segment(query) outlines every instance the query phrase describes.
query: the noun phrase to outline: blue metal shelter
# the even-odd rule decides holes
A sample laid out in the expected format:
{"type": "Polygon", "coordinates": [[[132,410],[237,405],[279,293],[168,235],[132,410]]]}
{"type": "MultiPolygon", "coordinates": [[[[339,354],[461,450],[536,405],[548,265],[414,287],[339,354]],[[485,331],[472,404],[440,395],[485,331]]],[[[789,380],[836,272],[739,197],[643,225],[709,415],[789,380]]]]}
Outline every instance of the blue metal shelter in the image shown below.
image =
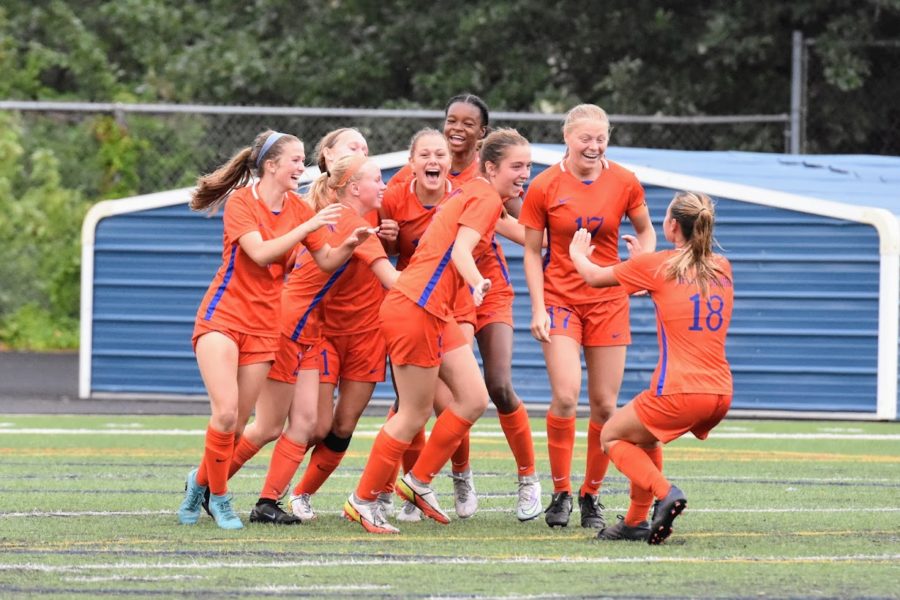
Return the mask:
{"type": "MultiPolygon", "coordinates": [[[[734,410],[756,414],[842,415],[896,420],[898,403],[898,305],[900,301],[900,158],[868,156],[804,156],[735,152],[706,152],[611,148],[607,156],[634,171],[645,187],[652,218],[658,227],[675,189],[704,191],[717,200],[717,239],[735,267],[736,302],[727,348],[735,376],[734,410]]],[[[205,394],[189,343],[195,311],[221,257],[221,218],[200,216],[187,209],[188,188],[98,204],[90,212],[83,227],[82,326],[80,393],[82,397],[123,394],[144,396],[205,394]]],[[[541,349],[529,334],[530,306],[522,268],[522,248],[503,241],[516,291],[514,381],[519,395],[532,406],[546,404],[550,395],[541,349]]],[[[633,344],[629,349],[621,402],[645,388],[657,357],[654,311],[648,298],[632,299],[633,344]]],[[[534,145],[534,174],[561,160],[563,146],[534,145]]],[[[375,157],[388,177],[407,160],[405,151],[375,157]]],[[[377,388],[375,397],[394,397],[389,383],[377,388]]]]}

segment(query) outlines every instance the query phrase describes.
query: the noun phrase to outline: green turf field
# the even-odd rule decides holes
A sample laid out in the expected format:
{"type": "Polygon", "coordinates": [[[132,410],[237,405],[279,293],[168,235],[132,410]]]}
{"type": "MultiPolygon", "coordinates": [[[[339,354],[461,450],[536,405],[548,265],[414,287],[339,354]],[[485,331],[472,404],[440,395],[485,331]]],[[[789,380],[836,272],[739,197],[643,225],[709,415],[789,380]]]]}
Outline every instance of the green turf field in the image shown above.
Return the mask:
{"type": "MultiPolygon", "coordinates": [[[[579,528],[577,509],[567,530],[549,530],[541,519],[522,524],[514,518],[515,488],[514,464],[496,418],[486,416],[472,431],[472,457],[481,509],[473,518],[443,526],[430,522],[401,525],[401,536],[373,536],[339,516],[342,503],[357,481],[380,419],[364,418],[343,465],[313,500],[320,517],[312,524],[281,528],[248,524],[241,532],[222,532],[205,514],[195,527],[179,526],[174,513],[181,499],[185,474],[200,458],[205,419],[196,417],[0,416],[0,596],[117,597],[291,597],[414,598],[707,597],[900,597],[900,423],[725,421],[705,443],[687,437],[666,447],[666,472],[686,493],[690,504],[665,545],[592,541],[592,532],[579,528]]],[[[270,453],[267,448],[233,479],[235,503],[245,521],[261,485],[270,453]]],[[[612,467],[602,491],[608,521],[625,512],[628,485],[612,467]]],[[[533,419],[536,452],[546,500],[550,491],[543,420],[533,419]]],[[[442,476],[435,481],[445,507],[452,514],[450,478],[442,476]]],[[[573,475],[578,480],[584,464],[585,443],[582,435],[576,448],[573,475]]]]}

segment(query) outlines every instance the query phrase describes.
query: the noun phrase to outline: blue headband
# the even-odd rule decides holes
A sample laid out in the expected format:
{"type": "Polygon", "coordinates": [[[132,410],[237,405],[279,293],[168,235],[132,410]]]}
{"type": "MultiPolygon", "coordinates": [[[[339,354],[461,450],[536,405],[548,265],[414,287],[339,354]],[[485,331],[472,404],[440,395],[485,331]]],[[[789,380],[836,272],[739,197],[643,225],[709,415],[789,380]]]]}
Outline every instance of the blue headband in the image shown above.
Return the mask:
{"type": "Polygon", "coordinates": [[[275,142],[286,134],[277,132],[273,132],[266,140],[263,145],[256,160],[256,165],[257,169],[259,169],[265,156],[275,142]]]}

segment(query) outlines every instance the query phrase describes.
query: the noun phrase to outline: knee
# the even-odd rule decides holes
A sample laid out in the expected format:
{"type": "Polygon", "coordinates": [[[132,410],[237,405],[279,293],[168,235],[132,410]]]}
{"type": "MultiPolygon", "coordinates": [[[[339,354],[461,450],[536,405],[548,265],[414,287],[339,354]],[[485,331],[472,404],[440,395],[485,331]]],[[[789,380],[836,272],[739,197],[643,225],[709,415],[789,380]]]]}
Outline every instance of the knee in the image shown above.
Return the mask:
{"type": "Polygon", "coordinates": [[[356,424],[356,420],[344,419],[336,417],[330,429],[330,433],[339,438],[349,438],[355,430],[356,424]]]}
{"type": "Polygon", "coordinates": [[[231,433],[236,431],[238,423],[238,410],[235,408],[221,411],[214,413],[211,418],[210,421],[214,428],[225,433],[231,433]]]}
{"type": "Polygon", "coordinates": [[[579,393],[577,389],[564,389],[555,391],[552,398],[552,402],[559,411],[563,412],[574,412],[577,407],[579,399],[579,393]]]}
{"type": "Polygon", "coordinates": [[[611,418],[615,410],[615,404],[610,405],[606,403],[598,404],[591,404],[591,418],[597,422],[606,423],[611,418]]]}
{"type": "Polygon", "coordinates": [[[488,383],[488,392],[491,400],[500,413],[507,414],[517,409],[520,401],[512,387],[511,382],[506,381],[501,383],[494,382],[488,383]]]}

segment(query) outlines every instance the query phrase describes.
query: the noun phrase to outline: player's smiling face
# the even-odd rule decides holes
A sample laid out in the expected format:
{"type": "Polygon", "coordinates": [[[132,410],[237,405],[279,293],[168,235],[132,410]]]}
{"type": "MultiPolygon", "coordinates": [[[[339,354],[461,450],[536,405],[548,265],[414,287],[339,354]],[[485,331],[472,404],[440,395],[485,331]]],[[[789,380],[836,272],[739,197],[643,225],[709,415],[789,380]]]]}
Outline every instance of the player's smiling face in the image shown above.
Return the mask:
{"type": "Polygon", "coordinates": [[[441,134],[435,133],[434,134],[424,135],[417,140],[410,158],[410,164],[417,182],[429,191],[444,190],[446,183],[446,177],[451,165],[451,160],[447,141],[441,134]]]}
{"type": "Polygon", "coordinates": [[[265,163],[274,164],[274,172],[271,173],[275,181],[278,185],[286,190],[294,190],[298,187],[301,177],[305,170],[305,155],[303,143],[295,140],[284,144],[282,151],[275,161],[265,163]]]}
{"type": "Polygon", "coordinates": [[[370,160],[365,163],[360,169],[360,174],[357,183],[360,202],[365,209],[370,210],[380,208],[386,186],[382,179],[381,170],[375,162],[370,160]]]}
{"type": "Polygon", "coordinates": [[[485,135],[485,129],[482,122],[480,110],[474,105],[463,102],[455,102],[448,108],[445,120],[443,133],[449,144],[451,151],[455,153],[461,153],[469,151],[485,135]]]}
{"type": "Polygon", "coordinates": [[[568,150],[568,158],[570,166],[579,173],[596,172],[601,166],[601,161],[606,151],[609,139],[609,123],[601,120],[585,120],[577,122],[564,136],[568,150]]]}
{"type": "Polygon", "coordinates": [[[486,162],[486,171],[492,185],[504,200],[520,196],[524,191],[524,187],[528,180],[532,166],[530,144],[508,146],[502,159],[497,166],[490,162],[486,162]]]}

